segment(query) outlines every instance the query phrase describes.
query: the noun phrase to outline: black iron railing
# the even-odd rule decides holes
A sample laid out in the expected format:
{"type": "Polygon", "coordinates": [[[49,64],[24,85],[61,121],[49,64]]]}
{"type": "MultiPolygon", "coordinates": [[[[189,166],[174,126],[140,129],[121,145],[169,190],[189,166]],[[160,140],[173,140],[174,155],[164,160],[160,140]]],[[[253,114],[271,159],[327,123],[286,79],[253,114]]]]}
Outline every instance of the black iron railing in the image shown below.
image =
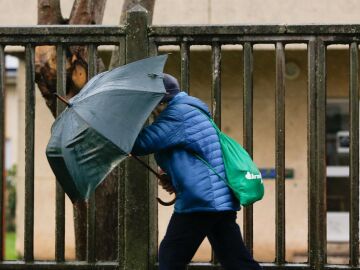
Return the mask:
{"type": "MultiPolygon", "coordinates": [[[[65,213],[64,194],[59,186],[56,192],[56,249],[55,262],[34,261],[33,251],[34,241],[34,166],[35,94],[34,71],[34,50],[36,46],[53,44],[57,46],[57,90],[60,95],[65,95],[65,75],[64,48],[72,44],[89,46],[89,78],[96,74],[95,66],[97,46],[106,44],[119,45],[121,64],[156,54],[159,46],[166,45],[178,45],[181,57],[181,89],[191,90],[189,81],[190,49],[192,45],[210,45],[212,49],[212,113],[217,124],[221,127],[221,45],[238,44],[243,47],[243,114],[244,146],[251,155],[253,151],[253,46],[259,43],[274,44],[276,52],[276,119],[275,123],[276,137],[275,143],[276,149],[276,257],[275,263],[263,263],[265,269],[359,269],[359,135],[358,44],[360,37],[360,25],[310,25],[288,26],[284,25],[246,26],[147,26],[147,13],[142,8],[129,13],[127,25],[114,27],[92,26],[65,27],[61,26],[16,27],[0,28],[0,142],[0,153],[4,153],[4,49],[6,45],[18,45],[25,46],[26,63],[26,99],[25,198],[24,261],[0,261],[0,269],[156,269],[157,253],[157,204],[155,200],[157,188],[153,181],[143,181],[151,176],[136,163],[129,161],[126,165],[126,177],[121,179],[118,205],[120,210],[119,215],[118,262],[96,262],[95,239],[95,201],[91,200],[88,212],[87,262],[67,262],[64,255],[65,213]],[[326,158],[325,154],[326,70],[326,48],[332,44],[348,44],[350,52],[350,171],[351,193],[350,228],[350,260],[348,265],[339,266],[326,264],[326,158]],[[286,262],[285,233],[285,60],[285,44],[306,44],[308,56],[308,114],[307,118],[308,150],[308,263],[300,264],[291,264],[286,262]]],[[[252,252],[253,240],[253,210],[251,206],[244,209],[244,237],[246,245],[252,252]]],[[[188,269],[221,269],[213,255],[210,263],[192,263],[188,269]]],[[[4,171],[4,154],[0,158],[0,169],[4,171]]],[[[59,102],[57,109],[59,114],[64,106],[59,102]]],[[[4,177],[0,174],[0,183],[5,182],[4,177]]],[[[0,206],[0,215],[3,210],[0,206]]]]}

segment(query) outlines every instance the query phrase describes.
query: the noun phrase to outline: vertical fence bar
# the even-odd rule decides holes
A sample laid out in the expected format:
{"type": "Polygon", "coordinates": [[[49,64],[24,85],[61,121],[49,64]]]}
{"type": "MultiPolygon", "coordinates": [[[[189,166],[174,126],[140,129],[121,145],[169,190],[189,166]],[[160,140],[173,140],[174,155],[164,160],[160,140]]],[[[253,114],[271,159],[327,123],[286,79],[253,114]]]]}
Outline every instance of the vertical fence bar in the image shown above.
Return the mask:
{"type": "MultiPolygon", "coordinates": [[[[158,196],[158,186],[156,176],[153,174],[149,174],[149,234],[149,262],[148,269],[153,269],[157,262],[158,258],[158,203],[156,199],[158,196]]],[[[154,56],[158,55],[158,49],[157,45],[154,40],[154,38],[149,38],[149,56],[154,56]]],[[[149,164],[152,169],[157,170],[157,164],[152,154],[149,158],[149,164]]],[[[154,120],[150,117],[150,122],[154,120]]]]}
{"type": "Polygon", "coordinates": [[[4,197],[6,180],[5,169],[5,61],[4,46],[0,44],[0,261],[4,260],[4,256],[5,220],[4,197]]]}
{"type": "MultiPolygon", "coordinates": [[[[96,261],[96,256],[95,252],[96,246],[96,207],[95,194],[92,194],[88,201],[87,210],[87,248],[86,255],[88,263],[92,263],[96,261]]],[[[97,71],[97,47],[93,44],[88,45],[88,80],[95,76],[97,71]]]]}
{"type": "Polygon", "coordinates": [[[189,75],[190,63],[190,48],[189,44],[185,41],[184,40],[181,44],[180,52],[181,54],[181,90],[185,91],[188,93],[190,93],[189,75]]]}
{"type": "Polygon", "coordinates": [[[310,40],[309,45],[308,54],[309,72],[308,77],[309,81],[308,108],[308,172],[309,182],[308,186],[309,204],[309,261],[313,269],[323,269],[326,259],[326,162],[325,149],[326,145],[325,140],[326,133],[325,131],[326,109],[326,48],[324,42],[319,38],[310,40]]]}
{"type": "Polygon", "coordinates": [[[212,90],[211,97],[212,115],[216,124],[217,124],[220,129],[221,127],[221,45],[217,43],[215,43],[212,47],[212,90]]]}
{"type": "MultiPolygon", "coordinates": [[[[150,237],[149,208],[149,172],[138,162],[132,159],[126,160],[125,195],[125,202],[124,209],[125,231],[124,269],[147,269],[149,262],[149,241],[150,237]]],[[[128,24],[126,39],[126,63],[128,63],[147,57],[149,53],[148,28],[148,22],[147,11],[139,5],[136,6],[127,12],[127,26],[128,24]]],[[[147,163],[149,162],[148,157],[143,157],[142,160],[147,163]]]]}
{"type": "Polygon", "coordinates": [[[88,51],[89,49],[88,58],[88,80],[89,80],[97,74],[97,47],[95,44],[92,44],[88,45],[88,51]]]}
{"type": "MultiPolygon", "coordinates": [[[[63,262],[65,259],[65,194],[62,188],[57,180],[56,185],[56,224],[55,247],[55,258],[57,262],[63,262]]],[[[66,82],[65,59],[65,51],[62,45],[58,45],[57,48],[57,94],[61,96],[65,96],[66,92],[66,82]]],[[[56,110],[56,114],[59,115],[65,108],[65,104],[57,99],[56,110]]]]}
{"type": "Polygon", "coordinates": [[[276,198],[276,264],[285,264],[285,56],[284,47],[281,42],[276,42],[276,93],[275,97],[276,111],[275,125],[276,133],[275,145],[276,153],[276,192],[275,190],[276,198]]]}
{"type": "Polygon", "coordinates": [[[317,245],[317,269],[323,269],[324,265],[326,262],[326,223],[327,219],[326,210],[326,131],[325,127],[326,117],[326,47],[323,41],[319,37],[317,44],[317,52],[316,63],[317,67],[316,74],[317,105],[316,103],[317,109],[316,111],[317,115],[316,121],[317,121],[317,166],[316,170],[317,176],[317,187],[316,191],[317,203],[317,234],[318,238],[317,245]]]}
{"type": "MultiPolygon", "coordinates": [[[[125,202],[125,180],[127,176],[124,174],[126,173],[125,166],[125,162],[123,162],[118,166],[119,174],[118,192],[118,228],[117,226],[118,233],[117,254],[117,258],[119,266],[119,269],[125,269],[125,208],[124,210],[125,202]]],[[[121,36],[119,44],[119,61],[118,65],[121,66],[125,64],[126,56],[126,41],[124,36],[121,36]]]]}
{"type": "MultiPolygon", "coordinates": [[[[213,118],[218,127],[221,129],[221,45],[217,43],[215,43],[212,47],[212,78],[211,101],[211,109],[213,118]]],[[[212,251],[211,262],[215,264],[217,263],[217,259],[215,257],[214,251],[212,251]]]]}
{"type": "Polygon", "coordinates": [[[359,84],[358,80],[359,78],[358,74],[359,70],[358,55],[358,44],[354,41],[350,46],[350,87],[349,91],[350,117],[350,205],[350,250],[350,264],[353,268],[359,265],[359,84]]]}
{"type": "Polygon", "coordinates": [[[149,56],[157,56],[158,54],[158,47],[156,43],[154,38],[152,37],[150,37],[149,40],[149,56]]]}
{"type": "Polygon", "coordinates": [[[34,48],[31,44],[27,44],[25,49],[26,57],[26,71],[25,116],[25,208],[24,241],[24,259],[26,262],[33,261],[34,257],[33,253],[34,225],[34,145],[35,123],[35,97],[34,72],[35,68],[34,59],[34,48]]]}
{"type": "MultiPolygon", "coordinates": [[[[149,187],[149,262],[148,269],[153,269],[154,265],[157,263],[158,259],[158,207],[158,203],[156,199],[158,196],[158,188],[156,176],[150,173],[149,178],[149,183],[148,181],[149,187]]],[[[149,156],[149,163],[150,167],[156,170],[157,166],[156,162],[153,156],[149,156]]]]}
{"type": "Polygon", "coordinates": [[[316,218],[316,180],[316,157],[317,153],[316,146],[316,76],[316,42],[313,38],[308,45],[308,96],[307,133],[308,177],[308,247],[308,256],[309,262],[313,270],[315,266],[316,250],[316,218]]]}
{"type": "MultiPolygon", "coordinates": [[[[244,147],[252,158],[253,154],[253,52],[252,43],[246,42],[243,47],[243,73],[244,71],[243,80],[243,132],[244,134],[243,139],[243,143],[244,147]]],[[[251,254],[253,253],[253,206],[251,205],[244,208],[243,216],[244,220],[243,224],[244,236],[244,241],[251,254]]]]}

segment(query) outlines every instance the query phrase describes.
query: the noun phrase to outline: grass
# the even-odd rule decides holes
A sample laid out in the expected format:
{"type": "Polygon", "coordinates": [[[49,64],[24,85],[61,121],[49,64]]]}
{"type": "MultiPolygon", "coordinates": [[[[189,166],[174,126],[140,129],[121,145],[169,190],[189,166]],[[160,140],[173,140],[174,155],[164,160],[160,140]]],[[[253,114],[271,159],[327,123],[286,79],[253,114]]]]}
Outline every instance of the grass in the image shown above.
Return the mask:
{"type": "Polygon", "coordinates": [[[5,237],[5,260],[15,260],[18,258],[15,247],[15,243],[16,237],[15,232],[6,232],[5,237]]]}

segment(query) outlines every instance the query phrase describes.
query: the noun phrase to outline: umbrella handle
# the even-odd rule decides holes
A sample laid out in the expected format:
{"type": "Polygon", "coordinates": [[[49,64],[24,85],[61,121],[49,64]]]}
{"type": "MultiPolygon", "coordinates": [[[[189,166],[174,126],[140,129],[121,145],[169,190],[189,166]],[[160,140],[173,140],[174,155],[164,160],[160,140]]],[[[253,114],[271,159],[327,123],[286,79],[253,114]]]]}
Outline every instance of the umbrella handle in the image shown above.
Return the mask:
{"type": "Polygon", "coordinates": [[[172,200],[168,202],[164,202],[163,200],[158,197],[156,198],[158,202],[159,203],[164,206],[170,206],[174,204],[177,198],[176,199],[176,195],[175,198],[172,200]]]}

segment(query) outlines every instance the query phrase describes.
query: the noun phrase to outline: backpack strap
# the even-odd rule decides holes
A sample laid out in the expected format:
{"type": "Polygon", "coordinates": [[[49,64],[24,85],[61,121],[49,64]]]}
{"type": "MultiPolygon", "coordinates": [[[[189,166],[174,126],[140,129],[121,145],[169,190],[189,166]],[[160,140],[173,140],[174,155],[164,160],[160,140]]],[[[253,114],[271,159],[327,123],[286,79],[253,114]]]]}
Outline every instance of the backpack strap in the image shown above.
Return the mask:
{"type": "Polygon", "coordinates": [[[214,168],[205,160],[199,155],[195,153],[193,153],[193,155],[203,162],[206,166],[210,169],[221,179],[227,184],[228,184],[226,179],[216,172],[214,168]]]}
{"type": "MultiPolygon", "coordinates": [[[[210,163],[206,161],[206,160],[196,153],[195,152],[191,152],[192,154],[200,160],[210,169],[221,179],[228,185],[227,180],[218,173],[216,171],[210,163]]],[[[191,106],[195,108],[200,111],[203,115],[205,115],[213,126],[216,131],[218,135],[222,132],[221,131],[211,117],[210,117],[202,110],[194,106],[190,105],[191,106]]],[[[220,144],[220,139],[219,142],[220,144]]]]}
{"type": "Polygon", "coordinates": [[[216,124],[212,118],[206,113],[201,109],[196,107],[189,104],[187,104],[195,108],[208,118],[208,119],[211,123],[219,135],[220,132],[221,134],[221,131],[216,124]]]}

